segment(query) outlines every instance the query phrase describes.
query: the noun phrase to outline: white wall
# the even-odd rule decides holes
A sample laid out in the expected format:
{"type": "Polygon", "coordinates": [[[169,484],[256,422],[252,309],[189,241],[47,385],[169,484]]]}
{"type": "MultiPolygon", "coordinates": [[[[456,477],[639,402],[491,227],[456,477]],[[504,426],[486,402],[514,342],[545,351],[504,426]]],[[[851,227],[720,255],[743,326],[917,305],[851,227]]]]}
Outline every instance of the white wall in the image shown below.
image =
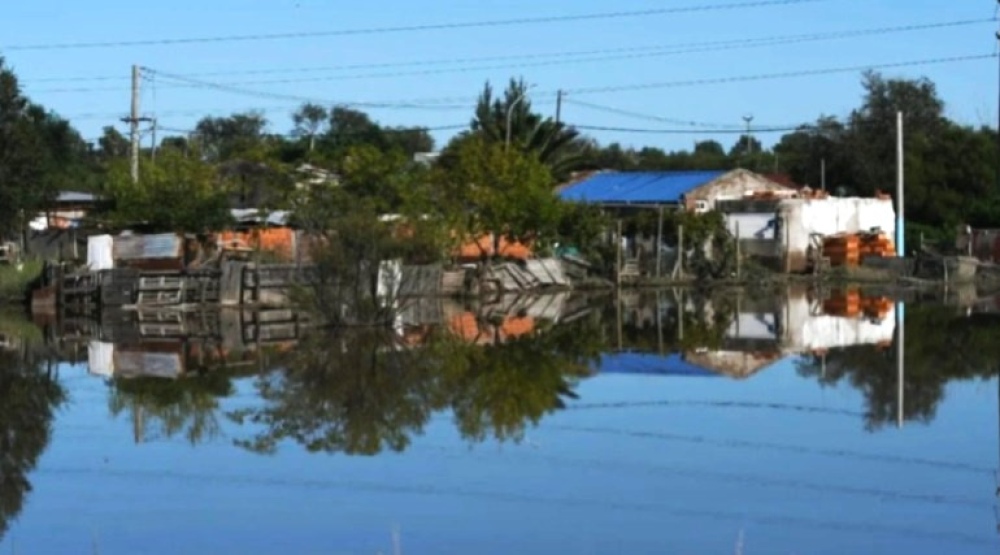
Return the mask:
{"type": "Polygon", "coordinates": [[[781,219],[781,233],[778,239],[787,258],[787,269],[792,272],[806,271],[808,262],[807,253],[812,233],[826,236],[841,233],[853,233],[878,228],[894,240],[896,219],[892,201],[872,198],[839,198],[831,197],[824,199],[787,199],[779,203],[778,212],[781,219]]]}
{"type": "Polygon", "coordinates": [[[725,215],[726,224],[729,232],[733,237],[737,236],[738,229],[740,239],[756,239],[773,240],[775,237],[775,231],[774,222],[776,215],[772,213],[731,213],[725,215]]]}

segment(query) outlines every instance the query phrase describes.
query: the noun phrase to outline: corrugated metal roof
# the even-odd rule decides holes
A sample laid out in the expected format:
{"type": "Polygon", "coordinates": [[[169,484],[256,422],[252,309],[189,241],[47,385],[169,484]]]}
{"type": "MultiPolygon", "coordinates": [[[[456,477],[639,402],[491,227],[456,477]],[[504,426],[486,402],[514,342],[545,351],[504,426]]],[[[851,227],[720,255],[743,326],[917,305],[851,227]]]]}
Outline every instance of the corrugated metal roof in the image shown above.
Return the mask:
{"type": "Polygon", "coordinates": [[[608,353],[602,355],[596,367],[597,372],[602,373],[642,374],[648,375],[718,377],[718,373],[687,362],[680,354],[661,355],[644,353],[623,352],[621,353],[608,353]]]}
{"type": "Polygon", "coordinates": [[[619,204],[636,203],[679,203],[683,195],[726,174],[724,170],[706,171],[634,172],[614,172],[597,174],[559,192],[562,200],[592,203],[619,204]]]}
{"type": "Polygon", "coordinates": [[[95,202],[98,198],[94,195],[89,193],[72,191],[61,191],[57,197],[57,202],[69,203],[74,202],[95,202]]]}

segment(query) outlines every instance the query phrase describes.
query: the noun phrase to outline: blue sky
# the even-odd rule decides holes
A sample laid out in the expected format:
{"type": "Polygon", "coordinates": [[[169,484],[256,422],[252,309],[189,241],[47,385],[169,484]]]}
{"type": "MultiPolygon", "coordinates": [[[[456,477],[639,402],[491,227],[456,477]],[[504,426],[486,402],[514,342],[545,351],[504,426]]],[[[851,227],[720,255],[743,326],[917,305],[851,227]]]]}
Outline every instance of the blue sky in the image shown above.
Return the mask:
{"type": "MultiPolygon", "coordinates": [[[[174,74],[202,74],[197,78],[220,83],[286,79],[295,82],[236,85],[246,89],[334,102],[445,104],[437,107],[392,107],[367,110],[380,122],[395,125],[445,126],[468,123],[474,99],[486,80],[501,84],[516,75],[535,85],[532,102],[539,111],[554,112],[554,90],[569,90],[562,118],[580,126],[687,129],[684,125],[640,119],[581,106],[577,101],[672,119],[739,127],[745,114],[753,114],[753,126],[785,125],[814,120],[820,114],[844,116],[860,101],[859,72],[776,79],[588,93],[578,90],[845,67],[995,53],[995,21],[924,31],[673,55],[621,57],[620,50],[972,20],[993,18],[997,4],[991,0],[822,0],[803,4],[493,27],[252,41],[97,48],[23,49],[26,45],[307,32],[538,17],[730,3],[741,0],[629,0],[607,1],[449,0],[353,2],[326,0],[179,0],[156,2],[50,0],[7,3],[0,19],[0,53],[16,71],[30,97],[70,119],[88,139],[97,137],[104,125],[116,125],[129,108],[128,74],[132,63],[174,74]],[[619,58],[584,62],[522,67],[541,58],[455,64],[406,65],[440,60],[614,50],[619,58]],[[355,69],[234,75],[221,72],[305,69],[349,65],[355,69]],[[372,78],[366,74],[443,70],[437,73],[372,78]],[[368,68],[364,66],[397,62],[400,67],[368,68]],[[72,79],[111,77],[97,82],[72,79]]],[[[156,116],[164,128],[189,129],[200,117],[253,109],[264,110],[275,132],[288,132],[295,101],[242,95],[210,89],[183,87],[161,77],[144,82],[143,113],[156,116]]],[[[994,124],[997,114],[997,62],[994,58],[887,70],[887,76],[928,77],[936,82],[952,118],[971,125],[994,124]]],[[[702,138],[715,138],[729,146],[736,136],[683,133],[670,135],[596,131],[588,133],[604,142],[683,148],[702,138]]],[[[760,137],[768,144],[779,135],[760,137]]]]}

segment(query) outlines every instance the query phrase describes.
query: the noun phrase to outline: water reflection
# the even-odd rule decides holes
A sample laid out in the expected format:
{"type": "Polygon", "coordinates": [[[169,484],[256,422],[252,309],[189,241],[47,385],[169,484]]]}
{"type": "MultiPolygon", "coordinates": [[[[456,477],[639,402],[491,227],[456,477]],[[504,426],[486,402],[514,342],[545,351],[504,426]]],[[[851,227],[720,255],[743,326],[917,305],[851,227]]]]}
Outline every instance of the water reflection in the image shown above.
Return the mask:
{"type": "Polygon", "coordinates": [[[285,368],[262,375],[254,383],[264,406],[233,413],[236,420],[262,426],[265,431],[237,443],[253,451],[272,453],[281,440],[290,439],[310,450],[373,455],[385,449],[402,452],[421,431],[435,412],[450,411],[462,436],[470,441],[522,439],[526,426],[538,423],[544,415],[565,407],[563,399],[573,397],[574,382],[590,373],[590,365],[600,350],[599,329],[590,319],[552,326],[563,314],[552,298],[540,300],[507,299],[470,310],[451,303],[438,304],[424,303],[405,313],[396,332],[375,329],[308,333],[285,368]]]}
{"type": "Polygon", "coordinates": [[[299,444],[308,450],[373,455],[384,450],[403,451],[436,413],[448,414],[467,441],[518,440],[525,430],[572,399],[575,384],[595,372],[750,379],[786,360],[802,375],[829,387],[845,381],[865,395],[866,408],[858,415],[870,431],[900,419],[930,423],[951,379],[985,379],[996,374],[1000,348],[991,340],[1000,322],[991,312],[992,298],[966,294],[951,298],[957,304],[911,303],[906,312],[906,332],[915,339],[904,347],[905,374],[900,388],[897,300],[886,295],[858,289],[820,290],[796,285],[780,296],[752,295],[737,291],[708,296],[686,291],[625,292],[615,297],[560,294],[534,297],[510,296],[476,304],[429,298],[405,305],[391,329],[318,330],[293,310],[123,313],[105,315],[100,322],[71,320],[47,327],[50,349],[59,360],[87,360],[90,373],[108,380],[110,414],[131,420],[136,442],[181,436],[193,444],[219,438],[222,419],[243,424],[247,433],[235,440],[243,449],[272,454],[285,439],[299,444]],[[220,401],[234,393],[234,380],[252,377],[254,404],[221,414],[220,401]]]}
{"type": "Polygon", "coordinates": [[[9,526],[21,511],[27,494],[32,490],[28,477],[51,439],[53,415],[66,398],[66,393],[59,384],[53,368],[36,355],[40,334],[22,319],[15,317],[0,318],[0,540],[5,536],[9,526]]]}
{"type": "MultiPolygon", "coordinates": [[[[205,538],[221,536],[215,526],[249,544],[269,539],[245,529],[247,498],[263,498],[277,525],[313,530],[312,543],[328,536],[331,518],[347,530],[393,524],[395,517],[432,552],[442,531],[426,527],[425,514],[445,515],[450,535],[477,545],[489,524],[511,521],[512,538],[540,538],[536,552],[548,552],[571,536],[597,551],[621,551],[596,536],[616,511],[629,511],[619,539],[634,552],[660,552],[663,516],[683,523],[662,529],[692,545],[747,529],[752,550],[791,552],[807,544],[822,552],[864,552],[871,535],[914,544],[919,552],[955,552],[918,542],[968,541],[996,546],[993,530],[996,393],[961,384],[997,376],[1000,322],[995,297],[966,293],[928,302],[915,292],[891,295],[868,289],[828,290],[794,287],[777,296],[731,291],[707,295],[675,290],[586,296],[509,297],[466,303],[437,299],[407,305],[391,328],[321,331],[293,311],[214,311],[104,314],[99,321],[61,320],[35,327],[4,320],[1,384],[0,532],[14,519],[35,481],[34,510],[21,514],[15,534],[48,538],[49,516],[80,533],[79,512],[104,498],[157,500],[143,514],[126,503],[115,516],[116,527],[161,525],[158,537],[174,533],[177,523],[157,520],[177,506],[206,526],[205,538]],[[66,396],[60,382],[78,396],[43,464],[34,469],[48,442],[53,416],[66,396]],[[904,370],[900,381],[897,318],[905,322],[904,370]],[[478,442],[508,442],[502,452],[466,449],[478,442]],[[407,454],[370,461],[362,456],[401,451],[407,454]],[[337,502],[331,491],[347,491],[352,506],[337,502]],[[59,362],[80,362],[79,368],[52,372],[59,362]],[[297,505],[305,502],[320,509],[303,515],[297,505]],[[764,536],[767,525],[788,537],[764,536]],[[95,496],[78,502],[67,491],[95,496]],[[893,434],[901,414],[907,428],[893,434]],[[111,439],[93,432],[106,430],[121,436],[111,439]],[[120,423],[108,426],[106,412],[120,423]]],[[[115,551],[133,552],[121,533],[115,551]]],[[[334,539],[350,544],[357,538],[343,531],[334,539]]],[[[530,552],[513,543],[505,551],[530,552]]]]}

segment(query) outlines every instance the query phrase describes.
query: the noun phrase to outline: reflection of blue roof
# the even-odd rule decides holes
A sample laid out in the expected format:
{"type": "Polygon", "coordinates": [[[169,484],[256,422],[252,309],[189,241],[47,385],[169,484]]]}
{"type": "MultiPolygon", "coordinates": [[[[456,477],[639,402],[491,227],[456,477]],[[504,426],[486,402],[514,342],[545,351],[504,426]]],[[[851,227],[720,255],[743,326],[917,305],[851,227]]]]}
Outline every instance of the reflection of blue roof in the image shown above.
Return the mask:
{"type": "Polygon", "coordinates": [[[673,203],[680,202],[683,195],[724,175],[726,171],[716,170],[710,171],[627,172],[618,172],[600,173],[566,188],[559,193],[563,200],[594,203],[673,203]]]}
{"type": "Polygon", "coordinates": [[[681,355],[676,353],[668,355],[623,352],[603,354],[596,368],[599,373],[643,374],[671,376],[692,376],[709,377],[720,375],[716,373],[685,361],[681,355]]]}

